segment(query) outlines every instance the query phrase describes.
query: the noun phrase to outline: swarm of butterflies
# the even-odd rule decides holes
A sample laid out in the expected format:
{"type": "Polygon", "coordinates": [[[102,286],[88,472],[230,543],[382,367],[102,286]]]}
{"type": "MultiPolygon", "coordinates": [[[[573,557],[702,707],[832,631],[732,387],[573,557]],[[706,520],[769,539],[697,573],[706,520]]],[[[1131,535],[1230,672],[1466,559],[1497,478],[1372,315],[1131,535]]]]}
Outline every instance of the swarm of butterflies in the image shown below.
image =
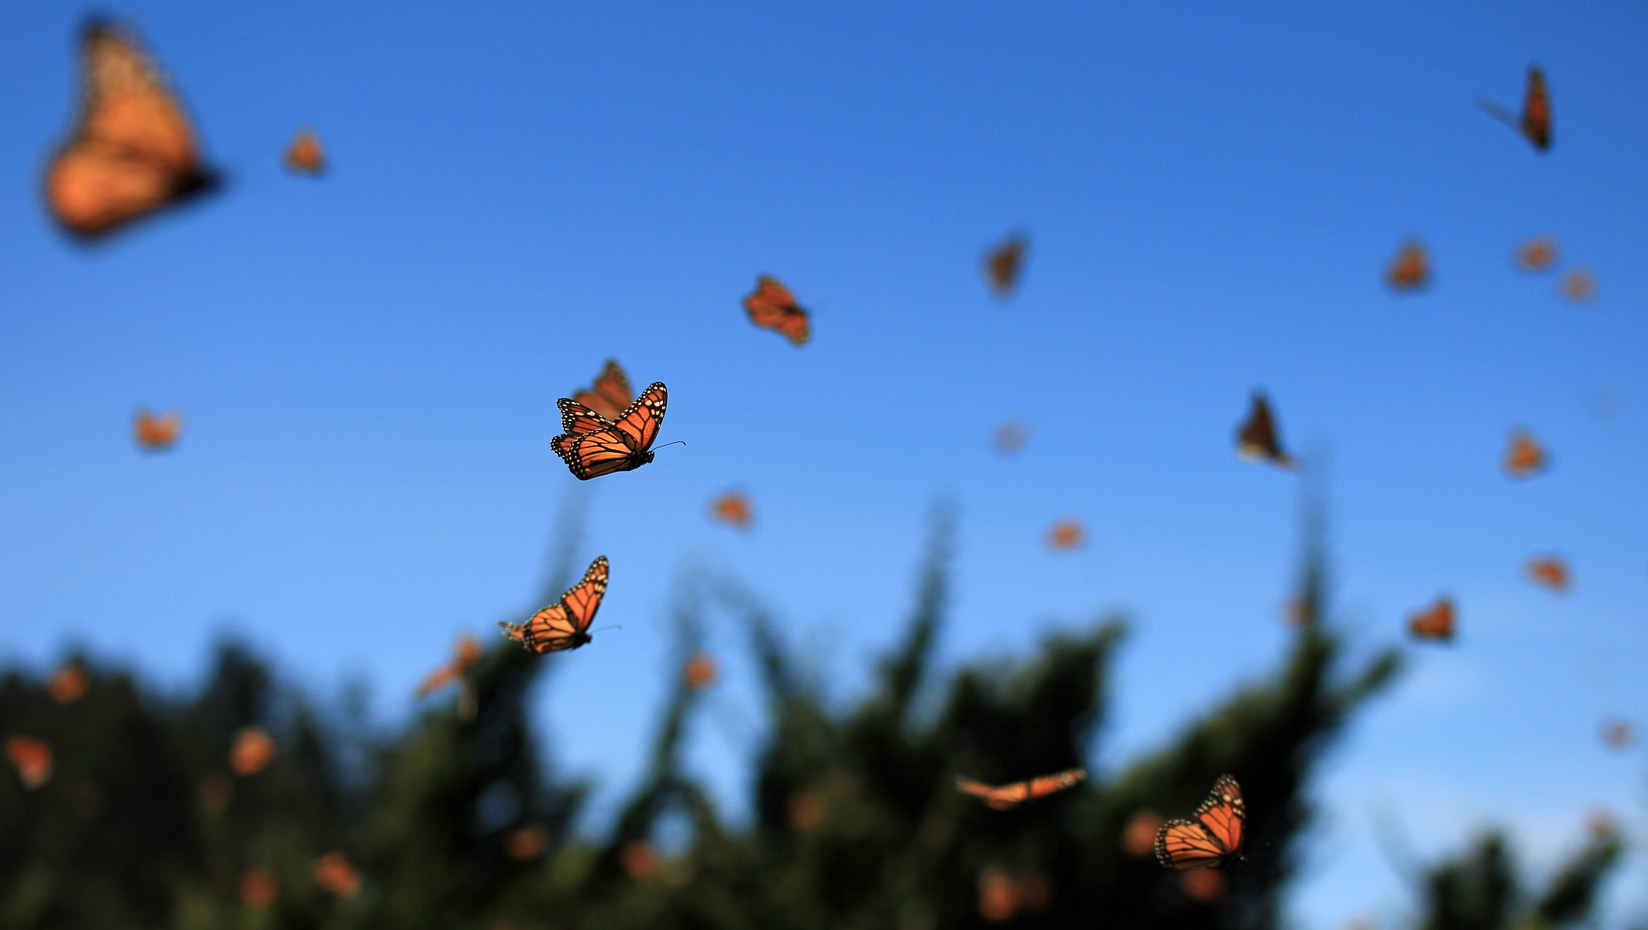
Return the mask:
{"type": "MultiPolygon", "coordinates": [[[[93,21],[81,38],[82,108],[70,136],[49,161],[43,183],[49,213],[66,232],[83,242],[97,240],[157,212],[199,198],[219,186],[219,174],[205,164],[184,109],[132,31],[113,22],[93,21]]],[[[649,465],[667,408],[667,388],[657,380],[636,395],[618,362],[610,359],[589,388],[558,401],[562,429],[550,446],[579,481],[649,465]]],[[[1236,778],[1223,774],[1190,819],[1169,819],[1155,832],[1154,854],[1165,868],[1182,871],[1222,868],[1240,860],[1246,809],[1236,778]]],[[[569,651],[593,641],[589,631],[608,585],[609,562],[599,555],[576,584],[523,623],[501,623],[503,635],[535,654],[569,651]]],[[[800,347],[811,339],[811,318],[784,282],[763,274],[742,302],[750,321],[800,347]]],[[[1247,415],[1235,431],[1238,456],[1294,471],[1302,464],[1284,449],[1268,396],[1255,390],[1247,415]]],[[[1075,768],[1001,786],[958,777],[956,788],[1000,812],[1070,788],[1087,779],[1086,770],[1075,768]]],[[[1480,106],[1544,153],[1551,145],[1551,113],[1543,71],[1530,66],[1520,115],[1485,100],[1480,106]]],[[[988,289],[1004,301],[1016,292],[1029,244],[1027,236],[1014,232],[982,257],[988,289]]],[[[1415,292],[1431,282],[1431,259],[1421,240],[1405,241],[1385,271],[1385,281],[1396,292],[1415,292]]],[[[478,642],[465,638],[453,659],[419,683],[419,696],[462,681],[468,713],[473,714],[471,671],[481,654],[478,642]]],[[[132,424],[137,445],[150,452],[171,449],[180,437],[184,419],[178,410],[157,415],[140,408],[132,424]]],[[[51,777],[52,748],[36,740],[11,736],[5,751],[27,785],[35,787],[51,777]]],[[[1512,434],[1503,465],[1510,478],[1527,478],[1547,468],[1547,452],[1532,435],[1519,429],[1512,434]]],[[[1416,638],[1448,642],[1455,634],[1455,606],[1449,595],[1409,618],[1409,632],[1416,638]]],[[[281,159],[291,172],[317,177],[328,163],[317,134],[300,128],[281,159]]],[[[1559,593],[1569,585],[1569,568],[1559,556],[1541,556],[1526,563],[1526,577],[1559,593]]],[[[1517,247],[1514,263],[1527,272],[1542,272],[1556,266],[1557,245],[1541,236],[1517,247]]],[[[753,514],[748,497],[734,490],[712,501],[711,517],[743,530],[751,526],[753,514]]],[[[273,751],[266,734],[245,734],[236,769],[261,767],[273,751]]],[[[1047,545],[1056,551],[1080,546],[1086,529],[1076,520],[1063,520],[1049,532],[1047,545]]],[[[1012,454],[1028,441],[1028,427],[1016,420],[1001,426],[992,441],[998,453],[1012,454]]],[[[1572,301],[1588,300],[1596,290],[1590,272],[1577,268],[1562,279],[1561,292],[1572,301]]],[[[714,664],[705,656],[686,672],[697,689],[714,680],[714,664]]],[[[1616,722],[1604,734],[1610,745],[1624,745],[1632,737],[1625,724],[1616,722]]]]}

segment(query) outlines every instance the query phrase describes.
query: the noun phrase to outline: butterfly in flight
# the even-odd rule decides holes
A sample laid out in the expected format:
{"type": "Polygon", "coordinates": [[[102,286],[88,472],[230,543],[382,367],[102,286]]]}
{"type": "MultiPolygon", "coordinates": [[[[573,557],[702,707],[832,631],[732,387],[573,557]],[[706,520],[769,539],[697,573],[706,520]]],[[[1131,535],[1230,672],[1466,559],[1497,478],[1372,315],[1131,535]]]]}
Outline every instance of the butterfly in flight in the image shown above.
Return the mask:
{"type": "Polygon", "coordinates": [[[758,278],[756,290],[744,298],[743,304],[752,322],[759,327],[773,329],[799,347],[810,340],[810,326],[808,312],[799,306],[795,298],[788,288],[774,277],[763,275],[758,278]]]}
{"type": "Polygon", "coordinates": [[[1544,448],[1531,434],[1524,430],[1517,430],[1512,433],[1509,447],[1504,455],[1503,466],[1508,475],[1515,478],[1528,477],[1545,469],[1548,464],[1548,457],[1544,448]]]}
{"type": "Polygon", "coordinates": [[[587,407],[607,420],[617,420],[623,413],[634,401],[634,394],[625,373],[615,360],[609,359],[589,389],[573,393],[572,400],[587,407]]]}
{"type": "Polygon", "coordinates": [[[1386,269],[1386,281],[1391,288],[1400,292],[1410,292],[1420,289],[1430,281],[1430,265],[1428,253],[1422,243],[1417,240],[1407,240],[1401,247],[1397,255],[1386,269]]]}
{"type": "Polygon", "coordinates": [[[1544,75],[1539,67],[1530,64],[1527,74],[1527,80],[1522,112],[1519,118],[1488,99],[1480,101],[1480,105],[1486,112],[1515,129],[1540,152],[1548,150],[1551,143],[1551,113],[1544,75]]]}
{"type": "Polygon", "coordinates": [[[1028,243],[1021,235],[1013,234],[986,254],[983,264],[986,278],[992,290],[998,298],[1006,299],[1012,296],[1016,289],[1028,243]]]}
{"type": "Polygon", "coordinates": [[[86,27],[81,40],[82,110],[70,138],[50,159],[45,178],[45,195],[50,212],[66,231],[84,240],[95,239],[158,210],[202,194],[216,186],[217,176],[200,162],[198,142],[181,105],[132,33],[107,21],[94,21],[86,27]]]}
{"type": "Polygon", "coordinates": [[[50,779],[54,765],[54,754],[52,746],[44,741],[27,737],[14,735],[7,738],[5,744],[6,755],[17,770],[19,779],[25,788],[32,790],[40,787],[50,779]]]}
{"type": "Polygon", "coordinates": [[[1157,834],[1154,847],[1157,859],[1164,867],[1178,871],[1224,867],[1241,858],[1240,852],[1245,818],[1245,804],[1237,781],[1227,773],[1216,780],[1211,794],[1195,811],[1193,820],[1175,819],[1167,821],[1157,834]]]}
{"type": "Polygon", "coordinates": [[[175,410],[170,411],[163,415],[155,415],[144,409],[139,409],[135,415],[133,423],[134,437],[139,447],[147,451],[163,451],[171,448],[177,441],[180,435],[183,423],[182,414],[175,410]]]}
{"type": "Polygon", "coordinates": [[[1268,401],[1262,391],[1255,391],[1252,396],[1251,407],[1248,417],[1238,428],[1236,439],[1238,456],[1246,462],[1268,461],[1284,469],[1293,470],[1297,468],[1297,461],[1282,449],[1268,401]]]}
{"type": "Polygon", "coordinates": [[[1005,785],[996,786],[959,776],[955,779],[956,788],[965,793],[979,797],[990,807],[997,810],[1009,810],[1028,800],[1036,799],[1071,787],[1086,779],[1088,773],[1082,768],[1073,768],[1059,772],[1005,785]]]}
{"type": "Polygon", "coordinates": [[[1572,579],[1567,563],[1558,557],[1547,556],[1530,559],[1526,564],[1525,571],[1529,579],[1558,592],[1566,591],[1572,579]]]}
{"type": "Polygon", "coordinates": [[[1557,262],[1559,251],[1556,241],[1548,237],[1540,236],[1526,241],[1517,247],[1514,257],[1516,265],[1523,271],[1532,272],[1540,272],[1552,268],[1557,262]]]}
{"type": "Polygon", "coordinates": [[[1056,523],[1048,533],[1046,543],[1049,548],[1055,551],[1060,551],[1074,549],[1081,545],[1085,538],[1085,527],[1081,522],[1071,518],[1066,518],[1056,523]]]}
{"type": "Polygon", "coordinates": [[[1594,298],[1597,286],[1595,277],[1589,270],[1582,268],[1575,268],[1566,273],[1560,281],[1560,289],[1563,297],[1573,303],[1584,303],[1594,298]]]}
{"type": "Polygon", "coordinates": [[[1629,721],[1622,719],[1615,719],[1604,723],[1602,730],[1602,739],[1610,748],[1621,749],[1627,748],[1635,741],[1635,730],[1629,721]]]}
{"type": "Polygon", "coordinates": [[[322,174],[326,165],[326,158],[318,137],[312,130],[305,128],[298,132],[284,154],[283,161],[287,168],[293,172],[314,175],[322,174]]]}
{"type": "Polygon", "coordinates": [[[747,528],[753,523],[753,511],[747,496],[737,491],[729,491],[715,498],[711,505],[711,514],[713,518],[739,528],[747,528]]]}
{"type": "Polygon", "coordinates": [[[608,583],[609,565],[606,556],[599,556],[591,563],[581,581],[565,591],[557,602],[538,611],[524,624],[499,623],[505,637],[521,643],[526,650],[540,654],[575,649],[593,640],[587,631],[599,607],[608,583]]]}
{"type": "Polygon", "coordinates": [[[552,448],[566,463],[575,476],[583,480],[615,472],[635,469],[654,460],[651,450],[666,410],[667,392],[663,382],[653,382],[616,421],[608,420],[586,406],[568,398],[562,398],[557,402],[563,418],[563,434],[552,438],[552,448]]]}
{"type": "Polygon", "coordinates": [[[1029,437],[1029,429],[1027,425],[1018,420],[1011,420],[998,427],[992,438],[992,447],[998,454],[1009,455],[1023,448],[1029,437]]]}
{"type": "Polygon", "coordinates": [[[1409,632],[1415,639],[1426,639],[1447,642],[1453,639],[1455,631],[1455,610],[1453,602],[1450,597],[1445,595],[1438,598],[1434,606],[1409,616],[1409,632]]]}

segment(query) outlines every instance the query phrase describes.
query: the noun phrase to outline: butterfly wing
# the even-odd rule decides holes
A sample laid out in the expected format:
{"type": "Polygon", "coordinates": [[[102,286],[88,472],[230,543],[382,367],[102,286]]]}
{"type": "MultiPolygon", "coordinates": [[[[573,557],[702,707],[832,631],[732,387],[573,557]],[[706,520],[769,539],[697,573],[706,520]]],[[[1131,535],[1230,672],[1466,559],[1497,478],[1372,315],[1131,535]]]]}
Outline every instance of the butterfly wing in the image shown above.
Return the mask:
{"type": "Polygon", "coordinates": [[[95,22],[88,26],[82,39],[81,63],[83,91],[82,112],[75,132],[49,163],[46,179],[46,196],[49,209],[66,231],[83,238],[96,238],[161,208],[212,188],[216,177],[199,163],[197,142],[184,111],[134,37],[108,23],[95,22]]]}
{"type": "Polygon", "coordinates": [[[311,129],[301,129],[286,150],[283,161],[291,171],[313,175],[320,175],[325,169],[325,156],[318,137],[311,129]]]}
{"type": "Polygon", "coordinates": [[[614,423],[609,418],[576,399],[560,398],[557,403],[562,416],[562,429],[567,436],[574,437],[589,433],[611,428],[614,423]]]}
{"type": "Polygon", "coordinates": [[[1527,83],[1520,125],[1522,132],[1539,151],[1547,151],[1551,143],[1551,118],[1549,101],[1542,70],[1536,66],[1531,66],[1528,70],[1527,83]]]}
{"type": "Polygon", "coordinates": [[[1178,871],[1219,867],[1223,862],[1226,851],[1220,844],[1219,840],[1211,834],[1198,822],[1180,819],[1166,821],[1157,835],[1154,848],[1157,859],[1164,867],[1178,871]]]}
{"type": "Polygon", "coordinates": [[[992,809],[1003,810],[1011,809],[1029,798],[1030,794],[1028,782],[1018,782],[1001,786],[995,786],[957,775],[955,782],[959,791],[981,798],[992,809]]]}
{"type": "Polygon", "coordinates": [[[626,375],[615,360],[609,359],[589,390],[579,391],[574,395],[573,400],[592,410],[607,420],[617,420],[635,399],[626,375]]]}
{"type": "Polygon", "coordinates": [[[1075,768],[1035,778],[1028,782],[1028,797],[1032,799],[1039,798],[1071,787],[1084,780],[1088,776],[1084,768],[1075,768]]]}
{"type": "Polygon", "coordinates": [[[652,382],[614,424],[616,429],[628,438],[633,449],[638,453],[646,452],[654,442],[666,411],[667,401],[667,390],[663,382],[652,382]]]}
{"type": "Polygon", "coordinates": [[[606,556],[599,556],[592,562],[580,582],[565,592],[561,600],[574,627],[575,634],[587,638],[587,631],[596,614],[607,587],[610,568],[606,556]]]}
{"type": "Polygon", "coordinates": [[[1236,854],[1240,849],[1245,819],[1245,803],[1238,784],[1234,778],[1227,774],[1220,777],[1214,785],[1212,793],[1195,812],[1196,819],[1211,836],[1224,848],[1226,855],[1236,854]]]}
{"type": "Polygon", "coordinates": [[[810,325],[807,312],[799,306],[793,295],[785,285],[771,276],[763,275],[758,278],[756,290],[744,299],[744,306],[752,322],[761,327],[775,330],[798,346],[806,343],[810,338],[810,325]]]}

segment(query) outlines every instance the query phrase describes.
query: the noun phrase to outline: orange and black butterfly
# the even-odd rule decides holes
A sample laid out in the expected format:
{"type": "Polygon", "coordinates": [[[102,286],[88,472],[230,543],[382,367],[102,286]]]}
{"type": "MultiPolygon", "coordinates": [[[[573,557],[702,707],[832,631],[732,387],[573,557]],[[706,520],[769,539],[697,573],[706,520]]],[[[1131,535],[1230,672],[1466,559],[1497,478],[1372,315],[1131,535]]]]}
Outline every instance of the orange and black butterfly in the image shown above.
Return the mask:
{"type": "Polygon", "coordinates": [[[609,421],[586,406],[568,398],[559,399],[558,406],[562,413],[564,433],[553,438],[552,447],[579,480],[584,480],[615,472],[634,469],[653,461],[655,455],[650,450],[665,414],[667,398],[666,386],[661,382],[653,382],[616,421],[609,421]]]}
{"type": "Polygon", "coordinates": [[[1528,240],[1517,247],[1514,257],[1515,263],[1521,270],[1529,272],[1540,272],[1552,268],[1558,260],[1559,250],[1557,243],[1549,237],[1540,236],[1528,240]]]}
{"type": "Polygon", "coordinates": [[[794,296],[786,286],[771,276],[763,275],[758,278],[756,290],[744,298],[743,304],[752,322],[757,326],[775,330],[798,346],[806,343],[810,338],[810,326],[808,312],[799,306],[794,296]]]}
{"type": "Polygon", "coordinates": [[[1224,867],[1241,858],[1240,852],[1245,818],[1245,804],[1237,781],[1226,773],[1218,778],[1209,797],[1196,809],[1193,820],[1175,819],[1166,822],[1156,836],[1154,849],[1157,859],[1164,867],[1178,871],[1224,867]]]}
{"type": "Polygon", "coordinates": [[[540,610],[524,624],[499,623],[504,636],[522,644],[525,649],[539,654],[576,649],[592,640],[588,629],[599,607],[607,586],[609,575],[609,564],[606,556],[599,556],[591,563],[581,581],[565,591],[558,601],[540,610]]]}
{"type": "Polygon", "coordinates": [[[1527,83],[1521,116],[1517,117],[1491,101],[1483,100],[1479,103],[1485,111],[1509,125],[1530,142],[1538,151],[1545,152],[1551,145],[1551,115],[1548,95],[1542,70],[1538,66],[1530,65],[1527,74],[1527,83]]]}
{"type": "Polygon", "coordinates": [[[1571,581],[1570,569],[1563,559],[1551,556],[1533,558],[1526,563],[1525,571],[1529,579],[1558,592],[1566,591],[1571,581]]]}
{"type": "Polygon", "coordinates": [[[1082,768],[1073,768],[1059,772],[1005,785],[996,786],[959,776],[955,780],[957,789],[965,793],[979,797],[990,807],[997,810],[1009,810],[1028,800],[1036,799],[1071,787],[1086,779],[1088,773],[1082,768]]]}
{"type": "Polygon", "coordinates": [[[1445,595],[1438,598],[1434,606],[1409,616],[1409,634],[1417,639],[1426,639],[1447,642],[1453,639],[1455,631],[1455,610],[1453,602],[1450,597],[1445,595]]]}
{"type": "Polygon", "coordinates": [[[171,448],[177,441],[180,435],[183,423],[181,412],[173,410],[158,416],[140,408],[135,415],[133,423],[134,437],[140,448],[149,451],[161,451],[171,448]]]}
{"type": "Polygon", "coordinates": [[[1251,408],[1248,416],[1238,429],[1236,439],[1238,456],[1247,462],[1268,461],[1282,468],[1293,470],[1297,468],[1297,461],[1282,449],[1273,417],[1267,400],[1263,392],[1255,391],[1252,396],[1251,408]]]}
{"type": "Polygon", "coordinates": [[[589,389],[573,393],[572,400],[588,408],[607,420],[618,420],[634,400],[634,394],[625,373],[615,360],[609,359],[589,389]]]}
{"type": "Polygon", "coordinates": [[[285,152],[283,160],[287,168],[294,172],[315,175],[322,174],[326,164],[326,158],[317,135],[310,129],[304,128],[298,132],[285,152]]]}
{"type": "Polygon", "coordinates": [[[1402,292],[1417,290],[1429,282],[1430,274],[1430,264],[1427,251],[1421,242],[1411,239],[1404,242],[1397,255],[1387,268],[1386,275],[1387,284],[1393,289],[1402,292]]]}
{"type": "Polygon", "coordinates": [[[1028,243],[1022,236],[1014,234],[988,252],[984,260],[984,268],[987,280],[992,290],[998,298],[1008,299],[1016,289],[1028,243]]]}
{"type": "Polygon", "coordinates": [[[753,523],[753,511],[748,497],[738,491],[730,491],[720,495],[713,500],[711,506],[711,514],[713,518],[739,528],[747,528],[753,523]]]}
{"type": "Polygon", "coordinates": [[[94,21],[85,28],[81,42],[82,102],[78,122],[68,141],[53,156],[46,171],[45,192],[48,209],[63,228],[81,239],[95,239],[158,210],[202,194],[216,186],[216,174],[201,163],[198,141],[182,106],[131,32],[108,22],[94,21]]]}
{"type": "Polygon", "coordinates": [[[1512,433],[1509,447],[1504,455],[1503,466],[1508,475],[1515,478],[1527,477],[1544,470],[1548,464],[1548,456],[1543,446],[1531,434],[1524,430],[1517,430],[1512,433]]]}

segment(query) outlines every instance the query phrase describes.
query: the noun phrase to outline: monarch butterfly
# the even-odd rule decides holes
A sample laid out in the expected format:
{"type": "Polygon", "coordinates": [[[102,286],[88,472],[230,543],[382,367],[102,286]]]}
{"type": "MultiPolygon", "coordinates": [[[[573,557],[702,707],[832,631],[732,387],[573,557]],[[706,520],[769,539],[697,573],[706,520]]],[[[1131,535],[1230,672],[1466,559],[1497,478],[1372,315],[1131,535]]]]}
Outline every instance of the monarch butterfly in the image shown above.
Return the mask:
{"type": "MultiPolygon", "coordinates": [[[[617,420],[634,400],[634,394],[626,375],[615,360],[609,359],[589,390],[576,391],[572,398],[576,403],[581,404],[608,420],[617,420]]],[[[580,430],[586,432],[593,430],[580,430]]]]}
{"type": "Polygon", "coordinates": [[[1194,820],[1174,819],[1166,822],[1157,834],[1154,848],[1157,859],[1164,867],[1178,871],[1223,867],[1242,858],[1240,853],[1245,817],[1245,805],[1239,785],[1232,775],[1225,774],[1217,779],[1210,795],[1195,811],[1194,820]]]}
{"type": "Polygon", "coordinates": [[[713,501],[711,507],[711,515],[716,519],[739,528],[748,528],[753,521],[752,509],[748,497],[738,492],[734,491],[722,494],[713,501]]]}
{"type": "Polygon", "coordinates": [[[82,110],[71,136],[50,161],[44,182],[47,207],[65,230],[81,239],[94,239],[153,212],[203,193],[216,186],[216,175],[200,163],[197,140],[182,107],[133,34],[111,22],[93,21],[86,26],[81,41],[82,110]]]}
{"type": "Polygon", "coordinates": [[[1529,559],[1525,567],[1525,572],[1531,580],[1559,592],[1566,591],[1570,582],[1570,572],[1565,560],[1552,556],[1529,559]]]}
{"type": "Polygon", "coordinates": [[[1255,390],[1253,394],[1248,418],[1238,427],[1236,439],[1238,456],[1245,461],[1254,462],[1264,460],[1289,470],[1297,469],[1297,461],[1282,449],[1268,401],[1263,392],[1255,390]]]}
{"type": "Polygon", "coordinates": [[[1503,467],[1509,476],[1515,478],[1528,477],[1545,469],[1548,464],[1548,457],[1544,448],[1531,434],[1524,430],[1514,430],[1511,436],[1510,445],[1504,456],[1503,467]]]}
{"type": "Polygon", "coordinates": [[[1517,247],[1515,254],[1515,263],[1522,270],[1530,272],[1540,272],[1553,267],[1556,263],[1559,252],[1556,242],[1551,238],[1540,236],[1528,240],[1517,247]]]}
{"type": "Polygon", "coordinates": [[[525,649],[539,654],[575,649],[593,640],[587,631],[599,607],[607,586],[610,564],[605,556],[599,556],[591,563],[581,581],[565,591],[558,601],[540,610],[524,624],[499,623],[505,637],[521,643],[525,649]]]}
{"type": "Polygon", "coordinates": [[[1059,772],[1001,786],[990,785],[960,776],[955,777],[956,787],[962,792],[982,798],[989,807],[998,810],[1009,810],[1028,800],[1035,799],[1069,788],[1086,779],[1088,773],[1082,768],[1073,768],[1059,772]]]}
{"type": "Polygon", "coordinates": [[[5,744],[6,755],[17,770],[19,778],[26,789],[39,788],[50,779],[54,764],[54,752],[52,746],[45,741],[16,735],[7,737],[5,744]]]}
{"type": "Polygon", "coordinates": [[[325,168],[326,158],[317,135],[309,128],[300,129],[285,152],[283,159],[287,168],[294,172],[316,175],[321,174],[325,168]]]}
{"type": "Polygon", "coordinates": [[[1013,295],[1016,288],[1028,242],[1021,235],[1013,234],[986,254],[984,261],[984,268],[987,280],[992,290],[998,298],[1005,299],[1013,295]]]}
{"type": "Polygon", "coordinates": [[[169,411],[165,414],[157,416],[140,407],[134,417],[133,427],[135,440],[142,449],[149,451],[163,451],[172,447],[179,438],[183,422],[181,413],[175,410],[169,411]]]}
{"type": "Polygon", "coordinates": [[[1427,251],[1421,242],[1411,239],[1403,243],[1397,255],[1387,268],[1386,281],[1391,288],[1400,292],[1414,291],[1428,284],[1430,275],[1430,265],[1427,251]]]}
{"type": "Polygon", "coordinates": [[[758,278],[756,290],[744,298],[743,304],[752,322],[759,327],[773,329],[797,346],[805,344],[810,338],[810,326],[808,312],[799,306],[795,298],[788,288],[774,277],[762,275],[758,278]]]}
{"type": "Polygon", "coordinates": [[[718,676],[718,667],[712,656],[698,651],[688,658],[682,669],[682,682],[689,690],[700,691],[712,685],[718,676]]]}
{"type": "Polygon", "coordinates": [[[470,634],[459,638],[453,659],[422,678],[415,691],[415,697],[420,699],[458,680],[480,660],[482,653],[482,648],[479,640],[470,634]]]}
{"type": "Polygon", "coordinates": [[[1597,284],[1594,275],[1586,269],[1577,268],[1570,271],[1562,277],[1560,284],[1562,296],[1574,303],[1585,303],[1595,297],[1597,284]]]}
{"type": "Polygon", "coordinates": [[[1048,534],[1046,543],[1049,548],[1055,551],[1068,550],[1078,547],[1083,541],[1085,537],[1085,528],[1079,521],[1067,518],[1056,523],[1051,529],[1048,534]]]}
{"type": "Polygon", "coordinates": [[[1455,624],[1455,609],[1451,598],[1445,595],[1440,597],[1431,608],[1411,615],[1409,619],[1409,631],[1414,638],[1436,640],[1445,642],[1453,640],[1455,624]]]}
{"type": "Polygon", "coordinates": [[[1522,135],[1539,151],[1544,152],[1551,146],[1551,117],[1549,101],[1542,70],[1537,65],[1529,65],[1522,112],[1519,119],[1493,102],[1486,100],[1480,101],[1480,105],[1486,112],[1510,126],[1522,135]]]}
{"type": "Polygon", "coordinates": [[[663,382],[653,382],[615,422],[607,420],[585,406],[567,398],[560,399],[557,404],[563,415],[563,428],[567,432],[552,438],[552,448],[566,463],[575,476],[584,480],[618,471],[631,470],[653,461],[655,454],[648,450],[655,440],[666,410],[667,392],[663,382]],[[578,430],[587,424],[595,427],[585,433],[578,430]]]}

